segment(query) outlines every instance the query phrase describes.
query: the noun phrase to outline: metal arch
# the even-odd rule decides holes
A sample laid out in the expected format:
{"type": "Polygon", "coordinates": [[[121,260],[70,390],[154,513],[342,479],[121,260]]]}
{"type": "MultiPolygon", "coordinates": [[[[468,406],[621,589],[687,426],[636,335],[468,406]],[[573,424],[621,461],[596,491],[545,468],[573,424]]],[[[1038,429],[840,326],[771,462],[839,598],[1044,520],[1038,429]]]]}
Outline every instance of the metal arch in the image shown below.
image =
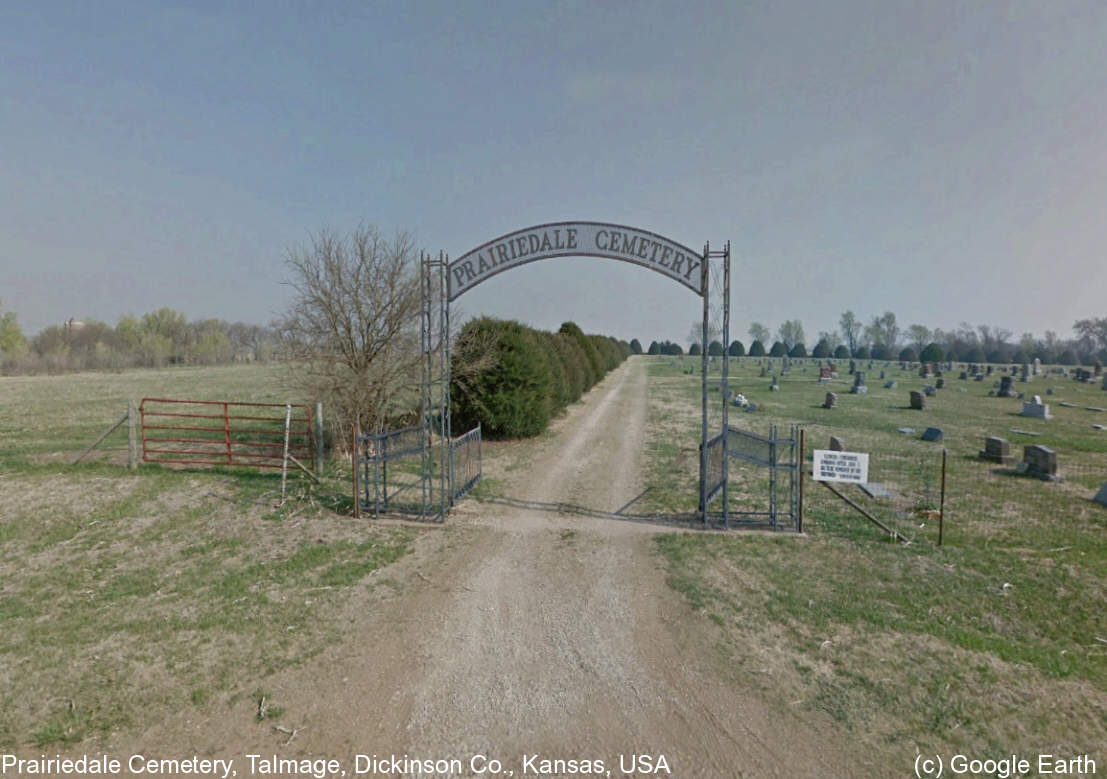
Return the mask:
{"type": "Polygon", "coordinates": [[[691,267],[687,272],[679,273],[673,270],[669,257],[685,260],[701,260],[701,255],[682,244],[659,234],[631,226],[612,223],[588,221],[568,221],[542,224],[516,230],[497,237],[469,251],[450,263],[447,275],[448,297],[451,301],[473,288],[506,270],[540,260],[562,257],[593,257],[619,260],[646,267],[680,283],[699,295],[706,295],[704,283],[695,281],[693,275],[702,275],[702,268],[691,267]],[[565,244],[551,242],[549,250],[542,249],[543,242],[538,240],[539,247],[532,250],[533,244],[528,242],[524,253],[516,242],[541,233],[545,236],[550,231],[566,231],[565,244]],[[629,249],[613,249],[609,239],[606,246],[599,246],[599,232],[607,232],[610,240],[612,230],[621,236],[632,232],[634,240],[622,243],[629,249]],[[583,244],[567,238],[570,231],[582,232],[583,244]],[[643,238],[651,244],[645,251],[640,250],[644,243],[643,238]],[[459,277],[472,274],[472,280],[466,278],[463,285],[459,277]],[[473,271],[471,264],[478,261],[478,270],[473,271]]]}

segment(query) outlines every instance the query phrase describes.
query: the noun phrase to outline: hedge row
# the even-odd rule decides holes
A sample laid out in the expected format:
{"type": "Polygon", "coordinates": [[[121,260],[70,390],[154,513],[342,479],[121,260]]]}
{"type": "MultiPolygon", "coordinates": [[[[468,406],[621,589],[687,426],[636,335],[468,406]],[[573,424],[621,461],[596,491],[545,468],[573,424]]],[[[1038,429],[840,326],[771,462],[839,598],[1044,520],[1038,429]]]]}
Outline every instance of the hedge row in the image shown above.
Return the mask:
{"type": "Polygon", "coordinates": [[[536,330],[515,322],[485,317],[469,321],[461,330],[454,353],[451,390],[452,426],[455,430],[468,430],[480,422],[483,435],[490,438],[511,438],[533,436],[542,432],[556,413],[578,399],[631,353],[630,345],[607,336],[585,335],[575,323],[565,322],[557,333],[536,330]]]}

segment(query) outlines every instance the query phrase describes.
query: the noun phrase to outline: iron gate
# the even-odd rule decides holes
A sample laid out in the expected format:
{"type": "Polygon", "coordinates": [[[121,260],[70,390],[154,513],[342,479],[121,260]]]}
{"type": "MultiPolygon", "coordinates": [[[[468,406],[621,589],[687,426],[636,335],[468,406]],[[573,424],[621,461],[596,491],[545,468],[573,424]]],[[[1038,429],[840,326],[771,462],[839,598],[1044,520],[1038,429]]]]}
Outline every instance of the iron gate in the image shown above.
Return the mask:
{"type": "Polygon", "coordinates": [[[359,510],[377,514],[391,512],[443,518],[445,511],[475,487],[482,475],[481,446],[481,430],[479,426],[441,446],[428,435],[425,428],[419,425],[392,431],[358,436],[356,472],[357,485],[356,492],[359,510]],[[436,479],[444,486],[438,501],[434,500],[436,479]]]}
{"type": "Polygon", "coordinates": [[[782,435],[777,425],[770,425],[767,436],[728,426],[726,431],[710,439],[706,448],[707,476],[706,500],[709,509],[713,502],[720,500],[721,508],[704,513],[713,521],[729,527],[734,523],[764,524],[775,530],[802,532],[802,515],[801,470],[803,458],[802,433],[798,425],[792,424],[786,436],[782,435]],[[752,467],[738,468],[732,461],[738,461],[752,467]]]}

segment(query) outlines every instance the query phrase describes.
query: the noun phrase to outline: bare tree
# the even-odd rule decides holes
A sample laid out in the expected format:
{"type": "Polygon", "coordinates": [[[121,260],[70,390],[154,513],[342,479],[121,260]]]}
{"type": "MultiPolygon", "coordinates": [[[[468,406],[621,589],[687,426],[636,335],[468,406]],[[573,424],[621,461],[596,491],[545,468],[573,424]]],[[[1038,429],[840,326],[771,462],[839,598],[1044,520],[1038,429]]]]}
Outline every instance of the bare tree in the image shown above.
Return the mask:
{"type": "Polygon", "coordinates": [[[752,322],[748,330],[748,334],[750,335],[751,341],[759,341],[764,345],[770,338],[770,333],[769,329],[759,322],[752,322]]]}
{"type": "Polygon", "coordinates": [[[798,318],[793,320],[785,320],[778,329],[777,338],[781,342],[790,350],[798,343],[804,343],[805,339],[805,335],[802,323],[798,318]]]}
{"type": "Polygon", "coordinates": [[[912,324],[907,329],[908,341],[913,347],[917,355],[921,354],[925,346],[929,344],[932,339],[936,341],[937,339],[929,328],[920,324],[912,324]]]}
{"type": "Polygon", "coordinates": [[[862,334],[862,325],[852,310],[848,310],[841,315],[839,323],[843,338],[852,355],[860,345],[860,338],[862,334]]]}
{"type": "Polygon", "coordinates": [[[420,344],[418,325],[421,298],[417,254],[411,237],[401,231],[388,240],[374,226],[360,227],[345,237],[327,230],[313,237],[310,245],[291,249],[286,257],[287,282],[295,291],[295,297],[277,323],[285,356],[293,361],[293,384],[329,405],[329,416],[344,433],[356,425],[365,430],[380,429],[390,416],[414,409],[419,372],[420,344]]]}

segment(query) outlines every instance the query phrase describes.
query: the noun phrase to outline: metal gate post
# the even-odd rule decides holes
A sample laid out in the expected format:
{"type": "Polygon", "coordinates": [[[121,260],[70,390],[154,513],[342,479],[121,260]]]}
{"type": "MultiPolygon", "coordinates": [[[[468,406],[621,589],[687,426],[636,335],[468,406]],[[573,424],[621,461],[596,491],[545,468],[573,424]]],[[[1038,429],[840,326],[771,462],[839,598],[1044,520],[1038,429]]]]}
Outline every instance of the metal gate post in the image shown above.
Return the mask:
{"type": "Polygon", "coordinates": [[[709,276],[708,272],[709,254],[709,243],[705,243],[701,266],[701,271],[703,307],[701,349],[701,405],[702,415],[700,457],[700,490],[699,505],[702,524],[707,525],[707,470],[708,454],[707,450],[708,432],[708,348],[707,340],[709,323],[709,276]]]}
{"type": "Polygon", "coordinates": [[[770,447],[769,452],[770,458],[770,521],[774,531],[777,527],[777,505],[776,501],[777,483],[777,429],[775,424],[770,426],[770,447]]]}
{"type": "Polygon", "coordinates": [[[722,467],[722,476],[723,484],[722,491],[724,527],[729,528],[729,432],[728,428],[729,404],[729,327],[730,305],[730,242],[728,239],[723,256],[723,326],[722,339],[723,350],[721,374],[723,452],[722,467]]]}

